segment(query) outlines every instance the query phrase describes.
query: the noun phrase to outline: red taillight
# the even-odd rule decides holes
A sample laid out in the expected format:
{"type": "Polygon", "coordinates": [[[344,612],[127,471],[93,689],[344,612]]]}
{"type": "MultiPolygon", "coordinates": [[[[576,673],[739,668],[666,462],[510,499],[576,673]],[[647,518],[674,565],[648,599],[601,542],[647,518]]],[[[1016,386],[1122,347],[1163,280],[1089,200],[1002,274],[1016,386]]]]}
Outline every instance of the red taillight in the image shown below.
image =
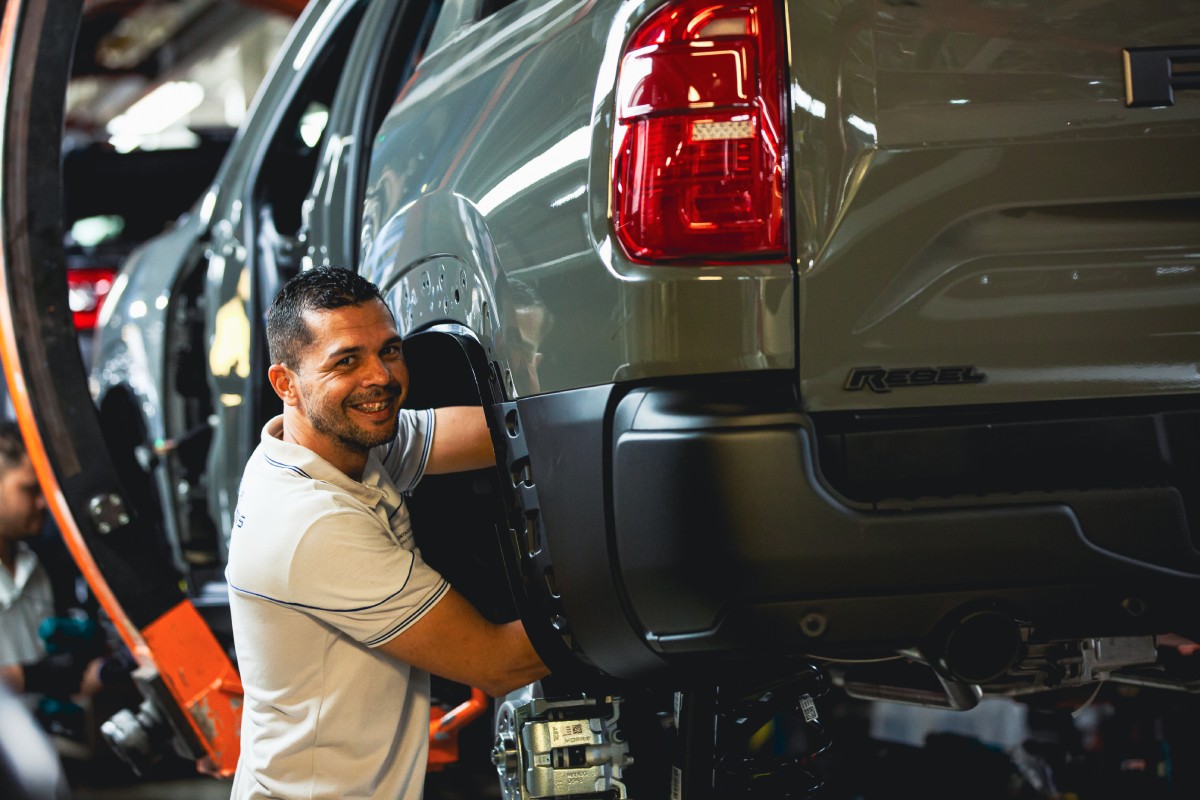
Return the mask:
{"type": "Polygon", "coordinates": [[[623,57],[618,84],[612,183],[614,228],[626,255],[638,261],[693,260],[769,260],[787,256],[787,202],[784,192],[784,107],[776,14],[773,0],[723,4],[707,0],[686,0],[668,5],[651,16],[634,32],[623,57]]]}
{"type": "Polygon", "coordinates": [[[94,328],[104,300],[111,288],[115,277],[115,270],[104,268],[67,269],[68,291],[68,300],[76,330],[88,331],[94,328]]]}

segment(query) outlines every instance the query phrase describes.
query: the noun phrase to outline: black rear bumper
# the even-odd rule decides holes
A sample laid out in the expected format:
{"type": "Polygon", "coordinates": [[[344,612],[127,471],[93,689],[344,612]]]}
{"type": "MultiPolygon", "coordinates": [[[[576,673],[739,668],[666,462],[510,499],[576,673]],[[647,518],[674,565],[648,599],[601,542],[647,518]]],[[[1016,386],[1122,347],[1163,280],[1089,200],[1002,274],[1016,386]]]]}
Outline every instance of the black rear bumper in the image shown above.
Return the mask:
{"type": "MultiPolygon", "coordinates": [[[[1029,450],[1032,481],[1013,481],[1013,464],[972,464],[961,445],[997,428],[993,422],[965,424],[948,411],[940,424],[869,425],[869,431],[830,431],[799,409],[787,375],[760,378],[706,379],[661,386],[606,386],[526,399],[503,406],[510,450],[508,459],[525,525],[519,536],[527,587],[540,596],[536,605],[574,650],[611,675],[634,678],[682,670],[703,672],[804,653],[846,654],[925,645],[980,607],[1000,611],[1043,637],[1132,635],[1187,630],[1200,592],[1200,559],[1189,528],[1182,474],[1158,425],[1145,428],[1156,443],[1127,436],[1140,460],[1137,469],[1104,470],[1084,451],[1076,475],[1055,475],[1056,490],[1046,487],[1037,446],[1029,450]],[[890,461],[880,444],[897,438],[923,444],[916,462],[909,446],[890,461]],[[864,452],[878,452],[865,483],[845,464],[864,452]],[[919,461],[941,474],[951,458],[962,464],[945,479],[922,479],[919,461]],[[851,501],[841,487],[856,492],[869,482],[876,496],[851,501]],[[1157,447],[1167,454],[1159,473],[1145,453],[1157,447]],[[968,475],[969,492],[930,496],[962,481],[968,475]],[[928,491],[888,497],[889,487],[922,488],[928,491]],[[836,473],[840,488],[831,487],[825,472],[836,473]]],[[[1012,437],[1048,421],[1011,421],[1012,437]]],[[[1126,431],[1132,417],[1104,415],[1126,431]]],[[[1128,464],[1118,448],[1114,463],[1128,464]]]]}

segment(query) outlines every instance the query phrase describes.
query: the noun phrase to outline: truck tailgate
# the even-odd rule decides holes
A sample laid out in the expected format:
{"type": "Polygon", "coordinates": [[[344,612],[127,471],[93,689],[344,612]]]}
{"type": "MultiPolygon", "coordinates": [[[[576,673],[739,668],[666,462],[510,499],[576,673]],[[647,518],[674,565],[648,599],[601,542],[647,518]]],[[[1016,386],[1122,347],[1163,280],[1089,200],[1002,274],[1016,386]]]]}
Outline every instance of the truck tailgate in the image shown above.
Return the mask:
{"type": "Polygon", "coordinates": [[[793,4],[789,10],[794,198],[796,213],[800,385],[805,404],[811,411],[954,405],[1200,392],[1200,91],[1186,87],[1190,58],[1200,58],[1200,5],[1176,2],[983,2],[934,0],[918,3],[893,2],[793,4]],[[1172,105],[1127,106],[1126,48],[1175,47],[1173,64],[1138,73],[1172,99],[1172,105]]]}

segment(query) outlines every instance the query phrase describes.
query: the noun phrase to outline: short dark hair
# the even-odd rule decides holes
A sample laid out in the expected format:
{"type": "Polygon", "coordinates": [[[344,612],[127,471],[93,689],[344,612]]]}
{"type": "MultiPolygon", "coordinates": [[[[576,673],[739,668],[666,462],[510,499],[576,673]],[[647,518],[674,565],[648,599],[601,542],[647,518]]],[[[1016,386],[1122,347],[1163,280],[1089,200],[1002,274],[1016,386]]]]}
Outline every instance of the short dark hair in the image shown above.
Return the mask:
{"type": "Polygon", "coordinates": [[[4,473],[18,465],[27,454],[27,449],[21,431],[14,421],[0,421],[0,473],[4,473]]]}
{"type": "Polygon", "coordinates": [[[266,314],[266,327],[269,356],[273,364],[286,364],[294,368],[298,365],[301,352],[315,340],[313,334],[303,319],[304,312],[330,310],[353,305],[357,306],[374,299],[386,303],[376,285],[354,271],[338,267],[320,267],[300,272],[286,283],[273,300],[266,314]]]}

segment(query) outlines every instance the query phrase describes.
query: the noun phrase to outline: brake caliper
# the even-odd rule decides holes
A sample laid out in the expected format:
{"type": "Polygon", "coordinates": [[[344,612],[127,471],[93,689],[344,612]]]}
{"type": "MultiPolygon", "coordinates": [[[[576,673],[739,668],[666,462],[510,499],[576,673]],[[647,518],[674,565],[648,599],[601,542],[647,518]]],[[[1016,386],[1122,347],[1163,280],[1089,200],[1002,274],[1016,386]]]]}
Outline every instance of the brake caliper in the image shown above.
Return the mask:
{"type": "Polygon", "coordinates": [[[621,698],[607,697],[602,700],[584,698],[562,701],[521,698],[506,700],[497,710],[496,741],[492,757],[497,769],[504,800],[527,800],[541,798],[604,794],[626,799],[625,785],[621,781],[623,769],[634,762],[617,726],[621,698]]]}

